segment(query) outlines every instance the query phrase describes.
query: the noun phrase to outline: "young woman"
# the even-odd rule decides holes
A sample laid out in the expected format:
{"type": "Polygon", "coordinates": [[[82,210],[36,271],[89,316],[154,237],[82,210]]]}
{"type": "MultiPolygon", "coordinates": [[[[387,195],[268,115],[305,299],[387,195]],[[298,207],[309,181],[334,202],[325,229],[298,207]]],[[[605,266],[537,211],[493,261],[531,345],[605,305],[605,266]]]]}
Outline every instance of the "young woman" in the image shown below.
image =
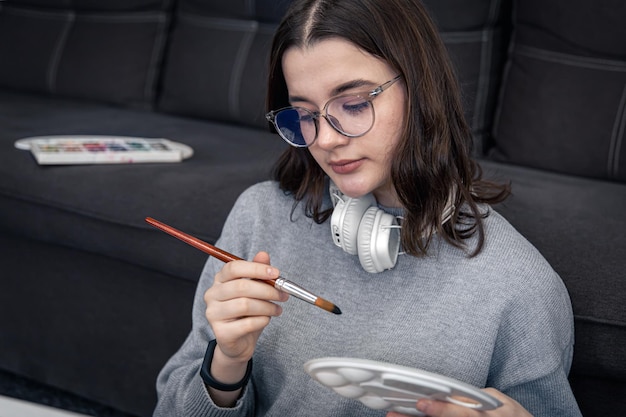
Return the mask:
{"type": "Polygon", "coordinates": [[[463,116],[457,84],[438,34],[419,0],[295,0],[274,37],[269,78],[268,118],[282,138],[293,146],[282,155],[275,169],[275,181],[261,183],[244,192],[233,208],[217,246],[250,261],[221,262],[210,258],[200,278],[193,314],[193,328],[187,340],[159,375],[157,416],[384,416],[385,412],[374,410],[318,384],[303,369],[304,362],[321,357],[363,358],[427,370],[483,388],[503,402],[503,407],[484,413],[444,402],[420,401],[416,407],[432,416],[580,416],[567,380],[573,345],[573,321],[569,298],[562,282],[540,254],[488,205],[504,200],[509,190],[483,180],[478,166],[470,159],[471,136],[463,116]],[[344,314],[334,315],[289,297],[259,280],[275,279],[281,274],[337,304],[344,314]]]}

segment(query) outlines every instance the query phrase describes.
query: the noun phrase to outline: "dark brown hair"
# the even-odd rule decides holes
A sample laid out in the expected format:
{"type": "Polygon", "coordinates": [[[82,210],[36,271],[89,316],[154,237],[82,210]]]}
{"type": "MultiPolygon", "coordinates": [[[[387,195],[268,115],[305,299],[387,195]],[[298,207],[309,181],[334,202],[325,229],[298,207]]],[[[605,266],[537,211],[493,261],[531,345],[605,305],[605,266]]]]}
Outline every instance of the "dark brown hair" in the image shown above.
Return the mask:
{"type": "MultiPolygon", "coordinates": [[[[270,60],[267,105],[269,110],[289,106],[288,93],[282,69],[282,58],[288,48],[305,46],[329,38],[344,38],[370,54],[383,60],[401,75],[407,98],[404,130],[391,167],[391,178],[405,211],[401,232],[401,241],[404,252],[417,256],[425,254],[434,232],[440,233],[450,243],[458,247],[465,247],[464,240],[478,233],[478,244],[470,252],[472,256],[481,251],[484,241],[483,218],[488,214],[479,210],[479,203],[493,204],[504,200],[510,192],[509,186],[483,181],[481,169],[471,157],[472,137],[462,109],[459,87],[446,50],[435,26],[421,2],[417,0],[295,0],[280,25],[274,38],[270,60]],[[452,191],[455,210],[451,220],[442,226],[442,215],[452,191]]],[[[274,176],[284,191],[293,194],[297,203],[304,201],[306,213],[319,223],[326,221],[333,210],[322,208],[323,195],[327,192],[326,176],[306,148],[288,148],[274,166],[274,176]]]]}

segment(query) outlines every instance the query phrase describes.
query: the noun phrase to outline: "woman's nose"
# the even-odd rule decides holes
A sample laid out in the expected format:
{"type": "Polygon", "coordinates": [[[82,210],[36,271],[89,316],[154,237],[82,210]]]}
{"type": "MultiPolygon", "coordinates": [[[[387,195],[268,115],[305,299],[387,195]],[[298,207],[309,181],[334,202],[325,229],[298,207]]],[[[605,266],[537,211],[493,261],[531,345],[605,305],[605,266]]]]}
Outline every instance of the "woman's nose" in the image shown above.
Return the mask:
{"type": "Polygon", "coordinates": [[[337,146],[344,145],[348,143],[350,139],[335,129],[329,121],[329,117],[333,117],[326,115],[321,115],[318,120],[318,136],[316,142],[317,146],[323,149],[331,149],[337,146]]]}

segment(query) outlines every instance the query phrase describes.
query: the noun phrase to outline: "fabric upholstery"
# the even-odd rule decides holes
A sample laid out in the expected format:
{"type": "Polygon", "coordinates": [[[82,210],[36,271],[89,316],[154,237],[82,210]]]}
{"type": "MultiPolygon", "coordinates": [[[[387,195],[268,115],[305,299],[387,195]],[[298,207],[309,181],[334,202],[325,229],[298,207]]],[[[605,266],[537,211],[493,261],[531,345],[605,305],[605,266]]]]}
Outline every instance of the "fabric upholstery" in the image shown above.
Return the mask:
{"type": "Polygon", "coordinates": [[[196,284],[167,274],[104,256],[66,247],[55,243],[50,244],[0,232],[0,246],[3,250],[2,267],[4,271],[0,285],[0,326],[2,337],[2,354],[0,358],[0,368],[64,390],[138,416],[149,416],[156,402],[154,383],[160,369],[185,338],[191,326],[190,312],[196,284]]]}
{"type": "Polygon", "coordinates": [[[239,126],[221,125],[159,114],[51,98],[47,99],[0,92],[0,126],[14,126],[0,130],[0,229],[49,242],[62,242],[64,246],[102,254],[131,263],[158,269],[170,274],[195,281],[206,258],[204,254],[181,243],[146,224],[144,218],[150,216],[211,242],[215,241],[221,232],[221,226],[237,196],[252,183],[268,178],[271,163],[287,145],[276,135],[239,126]],[[38,166],[29,151],[14,149],[13,142],[21,137],[56,134],[100,134],[166,138],[184,143],[194,148],[194,157],[181,163],[169,164],[132,164],[61,166],[38,166]]]}
{"type": "Polygon", "coordinates": [[[462,0],[451,0],[443,2],[439,0],[424,0],[437,24],[454,65],[462,88],[464,109],[474,135],[475,153],[481,156],[491,143],[490,135],[493,121],[493,111],[495,107],[501,72],[504,65],[508,36],[508,31],[511,0],[484,0],[469,2],[462,0]]]}
{"type": "MultiPolygon", "coordinates": [[[[244,188],[266,178],[274,158],[287,146],[277,135],[268,133],[264,113],[266,55],[272,33],[289,0],[0,0],[0,238],[2,274],[0,281],[0,367],[141,416],[151,415],[155,399],[154,378],[168,356],[174,353],[188,331],[190,302],[206,255],[144,223],[144,217],[151,216],[212,243],[217,238],[230,207],[244,188]],[[169,138],[193,146],[196,155],[181,164],[38,166],[28,151],[16,150],[12,143],[22,137],[59,134],[103,134],[169,138]]],[[[626,4],[621,0],[588,1],[576,0],[427,0],[459,76],[465,108],[476,140],[476,153],[484,158],[481,163],[491,178],[513,182],[513,197],[495,208],[538,248],[560,274],[571,293],[576,323],[576,342],[571,382],[585,417],[607,416],[626,408],[626,382],[624,284],[626,223],[620,210],[626,206],[624,136],[626,129],[626,4]],[[512,29],[507,66],[505,51],[512,29]]]]}
{"type": "Polygon", "coordinates": [[[162,111],[260,127],[267,127],[264,115],[268,57],[273,33],[285,7],[285,2],[221,2],[204,2],[187,0],[179,3],[164,73],[163,88],[158,107],[162,111]]]}
{"type": "Polygon", "coordinates": [[[162,57],[168,20],[160,2],[153,2],[152,11],[141,7],[141,2],[129,3],[123,11],[120,2],[113,2],[111,7],[89,7],[90,2],[85,2],[85,8],[60,7],[61,1],[55,7],[32,9],[30,2],[10,0],[0,4],[0,86],[27,91],[141,107],[150,107],[155,94],[158,71],[162,57]],[[135,6],[141,10],[134,11],[135,6]]]}
{"type": "Polygon", "coordinates": [[[18,5],[33,8],[62,9],[71,9],[83,11],[139,11],[165,9],[175,0],[108,0],[105,2],[98,0],[2,0],[14,5],[18,5]]]}
{"type": "Polygon", "coordinates": [[[547,3],[540,0],[518,1],[514,16],[515,31],[494,134],[496,146],[492,153],[493,159],[539,168],[590,177],[626,181],[626,147],[622,145],[626,139],[626,24],[626,3],[621,0],[607,0],[601,4],[580,0],[555,0],[547,3]]]}

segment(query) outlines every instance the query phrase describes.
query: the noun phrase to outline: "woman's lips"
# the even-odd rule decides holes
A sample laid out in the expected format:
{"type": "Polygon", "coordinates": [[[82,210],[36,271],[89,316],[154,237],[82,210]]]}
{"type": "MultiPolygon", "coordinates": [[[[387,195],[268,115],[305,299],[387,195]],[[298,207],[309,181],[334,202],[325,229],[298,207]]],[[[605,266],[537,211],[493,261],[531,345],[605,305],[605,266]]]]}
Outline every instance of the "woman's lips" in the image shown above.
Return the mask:
{"type": "Polygon", "coordinates": [[[329,164],[332,170],[337,174],[348,174],[353,172],[361,166],[365,160],[363,159],[356,160],[343,160],[339,161],[331,162],[329,164]]]}

